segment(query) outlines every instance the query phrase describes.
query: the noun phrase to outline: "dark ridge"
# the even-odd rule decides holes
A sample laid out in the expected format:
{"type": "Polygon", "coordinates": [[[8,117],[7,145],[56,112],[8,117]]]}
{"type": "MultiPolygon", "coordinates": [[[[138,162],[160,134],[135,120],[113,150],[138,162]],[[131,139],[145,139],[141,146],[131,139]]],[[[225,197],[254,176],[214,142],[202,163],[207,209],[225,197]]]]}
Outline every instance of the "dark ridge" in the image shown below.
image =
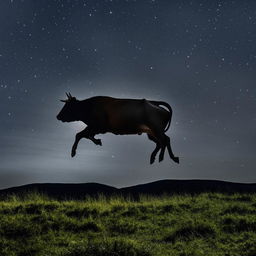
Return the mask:
{"type": "Polygon", "coordinates": [[[60,183],[46,183],[32,184],[0,190],[0,197],[4,198],[9,195],[13,194],[18,196],[33,192],[37,192],[43,194],[59,199],[81,199],[87,196],[97,197],[100,195],[106,196],[117,195],[137,197],[142,194],[147,195],[157,195],[157,196],[165,194],[196,194],[205,192],[234,193],[256,193],[256,183],[247,184],[213,180],[161,180],[154,182],[122,188],[119,189],[114,187],[96,183],[82,183],[76,184],[66,183],[68,184],[60,183]]]}
{"type": "Polygon", "coordinates": [[[0,190],[0,197],[4,197],[10,195],[15,195],[22,196],[32,192],[35,192],[40,194],[44,194],[51,197],[59,199],[81,199],[87,196],[97,196],[101,195],[108,196],[112,195],[118,190],[115,188],[110,186],[97,183],[80,183],[76,184],[68,183],[34,183],[36,184],[31,184],[15,187],[0,190]]]}
{"type": "Polygon", "coordinates": [[[129,194],[129,193],[134,195],[143,194],[155,195],[168,194],[178,193],[179,194],[196,194],[206,192],[232,193],[256,193],[256,183],[246,184],[248,183],[239,183],[223,181],[213,180],[161,180],[145,184],[137,185],[129,187],[121,188],[120,190],[122,193],[129,194]]]}

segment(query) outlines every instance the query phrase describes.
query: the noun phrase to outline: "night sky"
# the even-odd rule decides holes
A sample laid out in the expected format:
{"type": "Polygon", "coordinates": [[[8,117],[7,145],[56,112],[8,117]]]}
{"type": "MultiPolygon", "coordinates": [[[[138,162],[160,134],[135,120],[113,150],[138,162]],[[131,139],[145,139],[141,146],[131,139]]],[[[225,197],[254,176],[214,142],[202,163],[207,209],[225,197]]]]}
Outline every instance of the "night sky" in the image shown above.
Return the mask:
{"type": "Polygon", "coordinates": [[[16,0],[1,0],[0,5],[0,139],[0,188],[38,182],[97,182],[117,186],[132,185],[162,179],[217,179],[241,182],[256,182],[256,83],[256,1],[190,1],[130,0],[116,1],[92,0],[88,1],[76,0],[50,1],[16,0]],[[111,134],[97,135],[102,139],[103,147],[95,146],[91,141],[83,139],[79,144],[76,157],[71,158],[70,154],[76,133],[86,127],[81,123],[63,123],[57,120],[56,116],[63,106],[59,99],[66,99],[65,92],[69,92],[80,100],[98,95],[105,95],[124,98],[142,98],[167,101],[173,107],[173,117],[171,127],[167,133],[171,138],[174,154],[180,157],[180,165],[171,161],[167,153],[163,162],[150,165],[149,159],[155,145],[144,135],[119,136],[111,134]]]}

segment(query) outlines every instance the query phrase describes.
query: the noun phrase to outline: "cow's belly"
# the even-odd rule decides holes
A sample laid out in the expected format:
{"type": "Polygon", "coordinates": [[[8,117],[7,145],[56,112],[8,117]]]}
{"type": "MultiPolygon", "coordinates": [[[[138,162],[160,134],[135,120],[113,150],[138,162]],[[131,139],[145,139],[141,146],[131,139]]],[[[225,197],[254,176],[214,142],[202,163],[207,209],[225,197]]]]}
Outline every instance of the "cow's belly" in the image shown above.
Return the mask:
{"type": "Polygon", "coordinates": [[[144,101],[140,100],[137,100],[133,101],[116,101],[118,102],[110,107],[107,112],[108,114],[108,124],[111,131],[115,134],[136,134],[149,133],[150,131],[149,127],[145,125],[147,117],[145,111],[144,101]]]}
{"type": "Polygon", "coordinates": [[[109,121],[108,119],[110,129],[116,130],[117,131],[121,134],[130,133],[132,134],[137,132],[139,129],[140,124],[141,126],[142,120],[142,115],[135,115],[132,113],[124,113],[117,111],[116,111],[109,115],[109,121]]]}
{"type": "Polygon", "coordinates": [[[152,134],[152,133],[151,129],[147,126],[143,124],[139,124],[135,126],[127,125],[123,127],[114,127],[111,132],[118,135],[123,135],[127,134],[127,135],[131,134],[135,134],[142,135],[140,134],[145,133],[152,134]]]}

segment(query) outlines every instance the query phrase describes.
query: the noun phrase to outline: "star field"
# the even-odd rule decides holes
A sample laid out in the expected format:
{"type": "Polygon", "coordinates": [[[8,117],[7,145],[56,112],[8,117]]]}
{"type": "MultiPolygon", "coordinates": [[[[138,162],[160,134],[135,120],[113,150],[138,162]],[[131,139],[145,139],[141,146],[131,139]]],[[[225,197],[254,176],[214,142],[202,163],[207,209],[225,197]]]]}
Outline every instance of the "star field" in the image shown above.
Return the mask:
{"type": "Polygon", "coordinates": [[[119,186],[135,184],[153,180],[169,178],[190,179],[219,179],[244,182],[256,182],[255,168],[256,116],[256,1],[191,1],[129,0],[123,1],[83,0],[46,0],[42,1],[22,0],[6,0],[0,2],[0,98],[1,102],[0,115],[1,119],[0,134],[1,146],[0,188],[34,182],[84,182],[93,181],[119,186]],[[100,148],[83,139],[79,145],[77,158],[71,159],[70,152],[75,134],[84,127],[82,123],[62,124],[55,117],[63,106],[59,99],[65,98],[65,92],[69,92],[80,100],[97,95],[106,95],[125,98],[143,98],[167,101],[173,108],[173,118],[170,130],[166,133],[171,137],[173,152],[180,157],[180,165],[173,164],[166,153],[164,162],[149,167],[149,157],[155,146],[144,136],[116,136],[108,134],[97,136],[102,139],[103,147],[100,148]]]}

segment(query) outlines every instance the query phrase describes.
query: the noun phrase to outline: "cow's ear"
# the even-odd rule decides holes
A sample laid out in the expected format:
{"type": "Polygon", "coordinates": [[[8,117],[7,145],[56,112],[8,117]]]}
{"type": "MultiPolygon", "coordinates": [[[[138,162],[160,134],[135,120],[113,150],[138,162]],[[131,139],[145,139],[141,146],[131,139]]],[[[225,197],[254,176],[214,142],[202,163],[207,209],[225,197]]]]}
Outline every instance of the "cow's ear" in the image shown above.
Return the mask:
{"type": "Polygon", "coordinates": [[[59,100],[62,102],[66,103],[68,101],[64,100],[59,100]]]}

